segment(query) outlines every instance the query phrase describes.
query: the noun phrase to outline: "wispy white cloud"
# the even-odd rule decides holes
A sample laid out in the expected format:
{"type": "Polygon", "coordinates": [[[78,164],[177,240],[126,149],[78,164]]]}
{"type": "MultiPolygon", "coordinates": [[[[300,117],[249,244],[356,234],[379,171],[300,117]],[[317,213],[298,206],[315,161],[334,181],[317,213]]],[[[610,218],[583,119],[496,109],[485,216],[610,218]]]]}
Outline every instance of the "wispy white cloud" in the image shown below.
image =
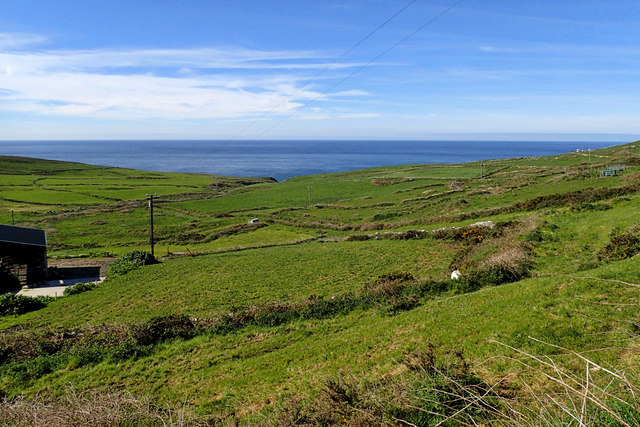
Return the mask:
{"type": "Polygon", "coordinates": [[[334,97],[353,97],[366,96],[367,92],[355,90],[326,95],[322,95],[313,85],[303,86],[313,74],[308,71],[330,67],[332,71],[360,66],[360,63],[340,63],[332,65],[326,54],[310,51],[265,51],[236,48],[180,49],[34,50],[45,38],[27,35],[0,34],[0,110],[37,114],[117,119],[154,118],[178,119],[229,118],[257,115],[267,112],[288,113],[309,100],[321,98],[325,101],[334,97]]]}
{"type": "Polygon", "coordinates": [[[360,63],[339,63],[333,64],[327,56],[312,52],[272,51],[262,51],[231,48],[195,49],[109,50],[104,49],[71,51],[67,50],[12,52],[2,55],[3,62],[9,60],[19,65],[30,68],[69,69],[87,69],[91,70],[133,67],[168,67],[180,70],[207,69],[285,69],[289,70],[296,69],[309,70],[329,67],[336,69],[347,68],[364,65],[360,63]]]}
{"type": "Polygon", "coordinates": [[[19,33],[0,33],[0,50],[14,49],[18,49],[37,45],[41,45],[47,41],[47,38],[43,36],[33,34],[19,33]]]}

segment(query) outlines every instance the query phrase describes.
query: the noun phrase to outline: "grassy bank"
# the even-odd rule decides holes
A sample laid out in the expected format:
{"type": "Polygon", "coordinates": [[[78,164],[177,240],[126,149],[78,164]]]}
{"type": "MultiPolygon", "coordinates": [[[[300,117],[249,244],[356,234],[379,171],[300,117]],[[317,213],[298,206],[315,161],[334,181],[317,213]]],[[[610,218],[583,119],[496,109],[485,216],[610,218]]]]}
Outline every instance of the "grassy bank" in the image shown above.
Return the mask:
{"type": "MultiPolygon", "coordinates": [[[[633,395],[638,378],[638,302],[640,231],[637,227],[640,150],[634,144],[593,151],[591,160],[577,152],[551,157],[486,161],[480,177],[480,164],[402,166],[296,178],[280,183],[264,180],[134,171],[48,161],[0,158],[2,210],[15,209],[20,225],[46,228],[53,258],[96,257],[147,248],[148,213],[143,195],[158,193],[156,232],[160,262],[119,275],[111,274],[98,288],[48,302],[44,308],[21,315],[0,317],[3,347],[0,382],[8,407],[55,412],[56,403],[74,393],[98,401],[106,395],[116,401],[131,392],[142,419],[167,419],[178,413],[192,422],[311,423],[409,423],[431,426],[451,415],[459,422],[534,422],[544,399],[550,425],[577,418],[632,425],[638,407],[633,395]],[[595,385],[606,371],[625,376],[612,397],[605,394],[580,406],[554,374],[583,392],[575,378],[585,378],[585,362],[595,385]],[[612,163],[628,165],[617,177],[600,178],[599,173],[612,163]],[[461,270],[462,281],[448,279],[453,269],[461,270]],[[443,390],[461,398],[455,402],[444,399],[443,390]],[[559,371],[545,375],[550,360],[559,371]],[[170,408],[169,412],[153,412],[153,405],[170,408]],[[258,218],[261,226],[247,226],[250,218],[258,218]],[[29,407],[35,396],[44,401],[29,407]]],[[[0,419],[12,420],[6,411],[0,419]]]]}

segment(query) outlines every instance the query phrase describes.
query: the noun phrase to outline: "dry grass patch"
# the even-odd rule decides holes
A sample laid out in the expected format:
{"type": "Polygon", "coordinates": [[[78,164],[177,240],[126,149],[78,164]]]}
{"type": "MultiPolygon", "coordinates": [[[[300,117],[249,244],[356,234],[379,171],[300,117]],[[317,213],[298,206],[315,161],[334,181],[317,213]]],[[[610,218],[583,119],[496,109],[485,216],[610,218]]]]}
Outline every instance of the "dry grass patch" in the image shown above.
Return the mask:
{"type": "Polygon", "coordinates": [[[138,398],[126,392],[110,392],[102,393],[94,391],[83,393],[76,392],[73,388],[68,388],[60,400],[43,399],[38,396],[32,399],[26,399],[22,397],[11,400],[4,400],[0,406],[0,424],[7,425],[25,425],[53,427],[60,426],[185,426],[215,425],[211,421],[203,419],[198,420],[186,407],[178,408],[161,407],[153,403],[148,398],[138,398]]]}

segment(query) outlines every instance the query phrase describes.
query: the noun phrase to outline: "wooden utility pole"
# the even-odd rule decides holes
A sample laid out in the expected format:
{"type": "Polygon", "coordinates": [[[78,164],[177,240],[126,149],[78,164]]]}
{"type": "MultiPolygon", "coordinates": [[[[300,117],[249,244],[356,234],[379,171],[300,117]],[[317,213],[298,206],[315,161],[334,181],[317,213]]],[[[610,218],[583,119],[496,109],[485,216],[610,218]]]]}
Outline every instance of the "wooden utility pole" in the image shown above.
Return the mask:
{"type": "Polygon", "coordinates": [[[150,251],[153,258],[154,255],[154,235],[153,214],[153,199],[154,195],[148,195],[149,197],[150,220],[150,251]]]}

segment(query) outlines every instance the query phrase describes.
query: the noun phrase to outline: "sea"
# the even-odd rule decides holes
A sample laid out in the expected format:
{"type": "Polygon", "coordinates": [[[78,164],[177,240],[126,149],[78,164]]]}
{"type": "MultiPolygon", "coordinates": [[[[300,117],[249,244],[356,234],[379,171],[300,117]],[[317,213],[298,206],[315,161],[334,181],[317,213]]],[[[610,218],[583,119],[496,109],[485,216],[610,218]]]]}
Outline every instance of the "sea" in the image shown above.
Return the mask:
{"type": "Polygon", "coordinates": [[[615,142],[553,141],[504,141],[370,140],[366,141],[342,140],[265,140],[261,141],[187,140],[75,141],[0,141],[0,155],[20,156],[112,166],[152,171],[189,172],[235,176],[258,177],[271,177],[281,181],[295,176],[328,173],[382,166],[413,164],[462,163],[481,160],[556,155],[572,151],[594,149],[615,145],[615,142]]]}

